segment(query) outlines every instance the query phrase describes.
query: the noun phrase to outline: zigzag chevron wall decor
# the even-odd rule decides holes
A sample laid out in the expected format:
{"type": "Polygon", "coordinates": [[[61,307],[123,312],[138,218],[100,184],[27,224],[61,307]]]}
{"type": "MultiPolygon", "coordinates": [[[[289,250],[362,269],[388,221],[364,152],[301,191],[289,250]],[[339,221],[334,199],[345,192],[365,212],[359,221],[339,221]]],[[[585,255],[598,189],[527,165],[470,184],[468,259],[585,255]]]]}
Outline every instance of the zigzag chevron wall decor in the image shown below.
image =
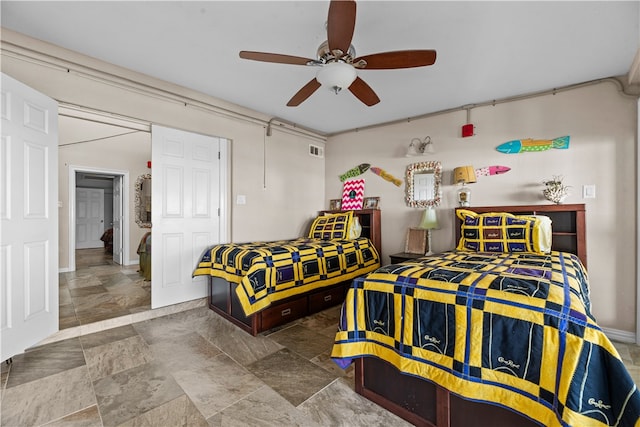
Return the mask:
{"type": "Polygon", "coordinates": [[[345,182],[343,187],[343,191],[342,204],[341,206],[342,210],[357,210],[362,209],[363,205],[365,179],[358,179],[356,180],[350,180],[345,182]]]}

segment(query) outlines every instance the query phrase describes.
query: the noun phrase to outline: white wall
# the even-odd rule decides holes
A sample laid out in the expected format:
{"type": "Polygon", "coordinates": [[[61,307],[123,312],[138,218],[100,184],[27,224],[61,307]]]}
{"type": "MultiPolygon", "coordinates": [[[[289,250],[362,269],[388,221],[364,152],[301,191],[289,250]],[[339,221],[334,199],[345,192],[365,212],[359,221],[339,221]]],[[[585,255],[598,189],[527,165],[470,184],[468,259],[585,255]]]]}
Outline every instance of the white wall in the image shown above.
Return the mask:
{"type": "MultiPolygon", "coordinates": [[[[307,154],[309,143],[324,145],[318,138],[291,134],[275,126],[271,136],[266,136],[265,127],[270,118],[259,113],[127,70],[3,29],[1,59],[3,72],[57,100],[179,129],[231,139],[231,196],[229,214],[231,218],[229,234],[234,242],[253,240],[275,240],[300,236],[306,225],[324,206],[324,162],[307,154]],[[245,195],[246,205],[235,205],[237,195],[245,195]],[[142,86],[130,82],[141,82],[142,86]],[[253,120],[244,117],[258,118],[253,120]]],[[[130,185],[134,185],[136,175],[132,175],[130,185]]],[[[66,233],[61,223],[61,237],[66,233]]]]}
{"type": "MultiPolygon", "coordinates": [[[[601,326],[629,332],[635,331],[636,223],[635,150],[637,111],[636,98],[620,95],[617,84],[606,82],[592,86],[526,100],[473,109],[470,121],[476,125],[476,137],[460,138],[460,127],[466,123],[466,110],[408,122],[342,134],[330,138],[326,147],[326,200],[340,196],[343,187],[337,176],[359,163],[371,163],[404,180],[407,164],[425,160],[441,160],[443,167],[442,205],[437,209],[441,228],[432,232],[434,251],[454,249],[453,209],[456,205],[456,187],[451,184],[453,167],[470,164],[476,167],[502,165],[510,167],[511,171],[503,175],[479,178],[472,186],[471,204],[477,206],[541,204],[548,203],[541,197],[542,181],[561,174],[573,192],[564,203],[586,203],[588,264],[594,304],[593,311],[601,326]],[[523,138],[545,139],[571,135],[570,149],[535,153],[501,154],[494,149],[503,142],[523,138]],[[428,136],[435,142],[436,153],[427,157],[411,158],[403,157],[411,138],[428,136]],[[583,184],[595,184],[597,198],[582,199],[583,184]]],[[[403,250],[406,229],[419,224],[420,210],[405,207],[403,186],[399,188],[367,171],[365,196],[380,196],[382,212],[382,243],[384,256],[403,250]]]]}

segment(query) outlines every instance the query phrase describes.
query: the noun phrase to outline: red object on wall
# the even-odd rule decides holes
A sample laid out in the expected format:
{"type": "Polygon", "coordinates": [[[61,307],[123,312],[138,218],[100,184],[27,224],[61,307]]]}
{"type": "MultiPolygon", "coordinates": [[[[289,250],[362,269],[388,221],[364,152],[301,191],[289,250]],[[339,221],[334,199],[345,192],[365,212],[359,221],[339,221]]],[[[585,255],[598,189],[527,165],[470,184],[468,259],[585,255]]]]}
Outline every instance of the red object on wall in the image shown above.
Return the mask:
{"type": "Polygon", "coordinates": [[[147,168],[151,168],[151,161],[148,161],[147,164],[147,168]]]}
{"type": "Polygon", "coordinates": [[[462,126],[462,137],[469,137],[474,135],[474,131],[475,129],[473,124],[466,124],[462,126]]]}

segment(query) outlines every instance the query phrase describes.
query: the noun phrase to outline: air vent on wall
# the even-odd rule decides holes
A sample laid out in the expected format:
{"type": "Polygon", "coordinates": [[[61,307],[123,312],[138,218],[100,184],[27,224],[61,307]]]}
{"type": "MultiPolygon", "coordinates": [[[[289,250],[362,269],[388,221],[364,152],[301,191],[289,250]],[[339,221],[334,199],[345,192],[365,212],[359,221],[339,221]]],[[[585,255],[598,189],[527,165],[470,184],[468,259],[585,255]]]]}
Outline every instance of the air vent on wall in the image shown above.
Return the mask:
{"type": "Polygon", "coordinates": [[[323,158],[324,154],[324,149],[321,147],[310,144],[309,147],[309,155],[315,157],[323,158]]]}

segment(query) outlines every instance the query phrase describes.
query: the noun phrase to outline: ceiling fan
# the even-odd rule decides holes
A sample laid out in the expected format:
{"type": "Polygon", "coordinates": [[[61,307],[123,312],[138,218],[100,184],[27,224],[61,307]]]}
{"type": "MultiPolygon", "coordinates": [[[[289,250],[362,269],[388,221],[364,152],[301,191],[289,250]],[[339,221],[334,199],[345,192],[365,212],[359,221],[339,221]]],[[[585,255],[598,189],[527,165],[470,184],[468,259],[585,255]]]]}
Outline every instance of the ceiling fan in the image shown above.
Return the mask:
{"type": "Polygon", "coordinates": [[[356,69],[369,70],[412,68],[431,65],[435,63],[436,57],[436,50],[410,50],[385,52],[356,57],[355,50],[351,44],[355,26],[356,12],[356,1],[332,0],[329,8],[327,24],[327,41],[321,44],[317,52],[317,59],[312,59],[301,57],[271,53],[248,51],[243,51],[239,53],[240,58],[258,61],[286,64],[314,66],[321,67],[316,76],[298,91],[288,102],[286,106],[297,106],[307,99],[322,85],[326,86],[337,94],[345,87],[362,102],[369,107],[377,104],[380,100],[374,90],[357,75],[356,69]]]}

